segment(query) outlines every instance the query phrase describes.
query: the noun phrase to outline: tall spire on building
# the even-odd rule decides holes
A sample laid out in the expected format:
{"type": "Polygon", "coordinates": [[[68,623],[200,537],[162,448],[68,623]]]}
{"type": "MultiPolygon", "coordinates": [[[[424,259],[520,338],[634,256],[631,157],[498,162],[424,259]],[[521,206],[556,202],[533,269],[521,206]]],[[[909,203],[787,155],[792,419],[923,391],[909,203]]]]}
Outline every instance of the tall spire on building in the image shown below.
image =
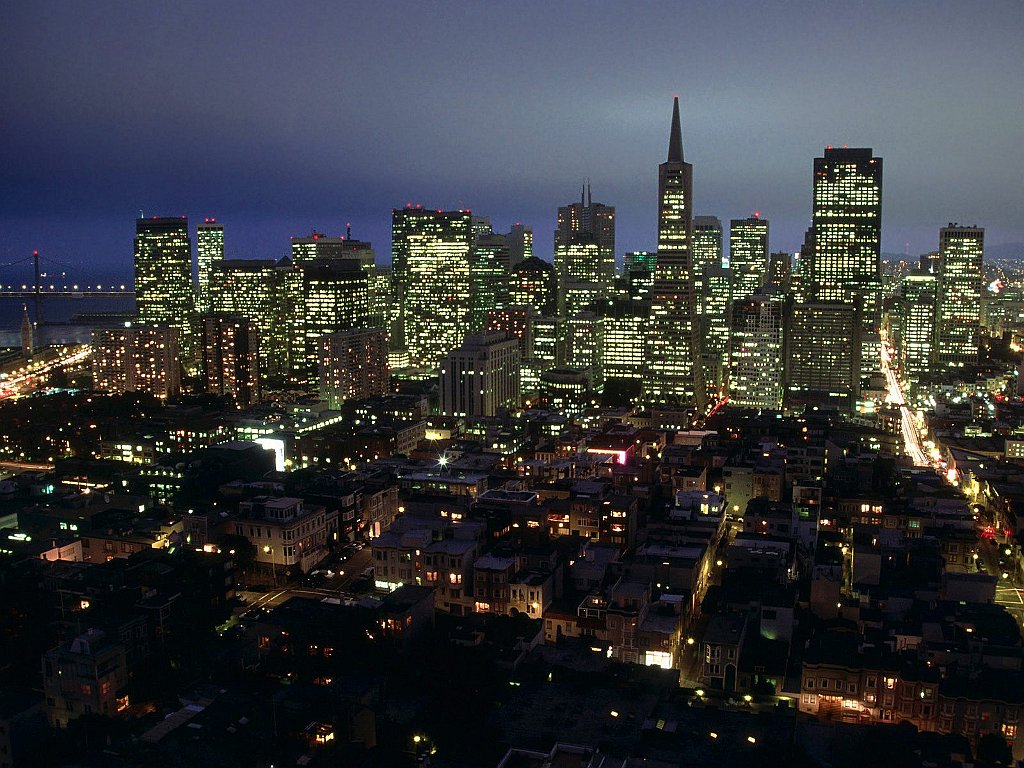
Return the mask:
{"type": "Polygon", "coordinates": [[[674,98],[672,119],[667,162],[683,162],[683,153],[681,133],[681,126],[679,110],[679,99],[677,95],[674,98]]]}
{"type": "Polygon", "coordinates": [[[27,304],[23,304],[23,313],[21,327],[21,332],[22,352],[27,358],[32,355],[34,348],[34,330],[27,311],[27,304]]]}

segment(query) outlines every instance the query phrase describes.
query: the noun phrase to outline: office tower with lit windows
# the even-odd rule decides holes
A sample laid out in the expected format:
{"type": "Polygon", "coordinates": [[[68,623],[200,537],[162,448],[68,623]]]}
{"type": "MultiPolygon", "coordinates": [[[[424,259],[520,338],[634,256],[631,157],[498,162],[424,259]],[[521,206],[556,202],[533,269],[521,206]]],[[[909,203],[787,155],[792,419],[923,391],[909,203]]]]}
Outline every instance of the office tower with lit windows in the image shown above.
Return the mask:
{"type": "Polygon", "coordinates": [[[520,355],[517,340],[507,338],[502,334],[469,334],[461,345],[447,354],[441,365],[440,378],[440,392],[441,410],[444,415],[470,417],[494,417],[504,411],[518,409],[520,394],[520,355]]]}
{"type": "Polygon", "coordinates": [[[527,352],[521,366],[521,384],[524,392],[533,392],[537,391],[541,374],[554,368],[564,366],[566,358],[567,328],[565,319],[557,316],[531,317],[527,330],[527,352]]]}
{"type": "Polygon", "coordinates": [[[554,267],[558,279],[559,301],[559,314],[574,314],[609,296],[615,277],[615,213],[613,207],[591,202],[588,189],[581,192],[581,201],[558,208],[557,227],[554,233],[554,267]]]}
{"type": "Polygon", "coordinates": [[[317,341],[320,398],[327,401],[329,409],[339,410],[345,402],[363,400],[388,394],[391,390],[388,362],[388,342],[386,329],[380,328],[364,328],[337,332],[323,335],[317,341]]]}
{"type": "Polygon", "coordinates": [[[644,365],[644,352],[646,344],[646,335],[650,322],[650,303],[626,298],[607,302],[602,308],[604,324],[603,363],[605,388],[618,387],[634,396],[638,394],[644,365]]]}
{"type": "Polygon", "coordinates": [[[732,405],[760,408],[777,409],[781,407],[783,398],[784,348],[784,301],[781,297],[756,294],[732,302],[729,347],[728,380],[729,401],[732,405]]]}
{"type": "Polygon", "coordinates": [[[338,332],[371,327],[370,275],[361,266],[358,261],[333,260],[304,263],[301,267],[303,291],[303,303],[302,346],[305,351],[305,366],[304,373],[308,382],[313,382],[318,371],[318,341],[322,336],[338,332]]]}
{"type": "Polygon", "coordinates": [[[135,288],[138,322],[145,326],[166,326],[179,330],[178,341],[184,363],[188,368],[197,361],[195,339],[195,304],[193,287],[191,242],[187,218],[137,218],[134,245],[135,288]]]}
{"type": "Polygon", "coordinates": [[[644,271],[653,273],[656,263],[656,253],[648,251],[632,251],[624,253],[624,273],[627,274],[632,271],[644,271]]]}
{"type": "Polygon", "coordinates": [[[950,367],[971,364],[978,362],[981,307],[981,293],[983,278],[984,229],[976,226],[962,226],[952,223],[940,230],[940,240],[938,274],[938,317],[937,328],[938,338],[937,359],[940,365],[950,367]]]}
{"type": "Polygon", "coordinates": [[[756,213],[747,219],[734,219],[730,221],[729,250],[729,267],[733,276],[733,296],[737,301],[760,292],[767,279],[769,246],[769,223],[756,213]]]}
{"type": "Polygon", "coordinates": [[[519,222],[513,224],[507,237],[510,251],[510,259],[511,267],[514,267],[523,261],[533,256],[533,231],[531,227],[524,225],[519,222]]]}
{"type": "Polygon", "coordinates": [[[111,393],[148,392],[161,399],[175,398],[180,394],[181,370],[177,328],[142,326],[132,326],[124,328],[96,329],[92,332],[92,367],[94,386],[97,390],[111,393]]]}
{"type": "Polygon", "coordinates": [[[790,253],[785,251],[777,251],[769,254],[768,265],[768,276],[767,283],[771,291],[779,295],[788,294],[792,281],[792,257],[790,253]]]}
{"type": "Polygon", "coordinates": [[[200,315],[210,312],[209,280],[211,272],[219,263],[223,262],[225,254],[224,243],[224,227],[212,218],[205,218],[204,223],[197,226],[198,288],[196,298],[196,310],[200,315]]]}
{"type": "Polygon", "coordinates": [[[202,318],[202,349],[203,371],[207,393],[230,397],[237,408],[244,409],[260,402],[259,349],[259,331],[256,323],[243,316],[219,315],[207,315],[202,318]]]}
{"type": "Polygon", "coordinates": [[[401,335],[400,344],[408,350],[410,366],[421,369],[435,369],[448,353],[461,344],[469,323],[471,304],[470,296],[472,233],[472,215],[470,211],[437,211],[411,207],[395,209],[392,215],[392,257],[395,298],[399,304],[401,335]]]}
{"type": "Polygon", "coordinates": [[[551,264],[536,257],[529,257],[512,269],[509,292],[509,305],[530,306],[541,316],[554,316],[557,312],[557,282],[554,269],[551,264]]]}
{"type": "Polygon", "coordinates": [[[590,380],[595,391],[599,393],[603,391],[604,381],[603,361],[604,357],[604,318],[592,311],[585,311],[567,317],[565,322],[566,332],[566,364],[571,368],[590,371],[590,380]]]}
{"type": "Polygon", "coordinates": [[[938,276],[923,270],[915,270],[902,279],[899,292],[898,318],[895,324],[898,331],[898,354],[900,367],[911,384],[917,384],[932,372],[936,356],[936,324],[938,293],[938,276]]]}
{"type": "Polygon", "coordinates": [[[581,192],[580,202],[560,207],[557,214],[557,225],[554,235],[555,266],[560,279],[609,283],[615,278],[615,207],[592,202],[589,187],[581,192]],[[570,250],[573,245],[587,247],[570,250]]]}
{"type": "Polygon", "coordinates": [[[823,156],[814,159],[813,198],[813,232],[814,244],[809,273],[809,300],[816,302],[839,301],[859,305],[862,309],[860,318],[864,332],[877,331],[880,322],[881,300],[880,266],[883,158],[873,156],[871,148],[829,148],[825,149],[823,156]]]}
{"type": "Polygon", "coordinates": [[[805,229],[804,239],[799,251],[796,255],[795,276],[791,284],[791,293],[794,303],[806,303],[811,300],[811,274],[814,258],[814,226],[805,229]]]}
{"type": "Polygon", "coordinates": [[[302,292],[302,273],[285,260],[279,263],[272,260],[224,260],[211,269],[209,285],[210,305],[212,313],[241,316],[254,323],[258,330],[261,379],[280,385],[284,383],[290,372],[293,360],[301,369],[306,366],[298,343],[301,339],[301,326],[304,316],[304,304],[302,292]]]}
{"type": "Polygon", "coordinates": [[[692,206],[692,166],[684,161],[678,101],[678,96],[674,101],[667,161],[659,166],[659,193],[658,250],[651,299],[652,308],[651,327],[643,383],[643,397],[650,404],[689,405],[698,397],[698,406],[703,402],[703,386],[695,380],[700,377],[700,366],[695,364],[695,298],[692,291],[691,238],[692,206]]]}
{"type": "Polygon", "coordinates": [[[786,352],[785,401],[791,410],[798,411],[807,405],[834,408],[846,412],[853,410],[860,395],[861,343],[861,329],[860,308],[852,303],[840,302],[825,302],[806,304],[794,304],[790,312],[785,335],[786,352]]]}
{"type": "Polygon", "coordinates": [[[510,305],[488,312],[486,328],[486,333],[498,333],[503,334],[508,338],[515,338],[518,342],[521,355],[525,358],[527,345],[527,332],[530,320],[536,316],[536,311],[531,307],[510,305]]]}
{"type": "Polygon", "coordinates": [[[727,375],[727,365],[731,322],[730,309],[732,302],[732,284],[733,278],[731,268],[716,266],[704,266],[696,282],[700,290],[698,297],[698,313],[700,362],[702,369],[702,378],[708,399],[716,400],[724,394],[727,375]]]}
{"type": "Polygon", "coordinates": [[[692,260],[695,273],[706,267],[723,267],[723,234],[722,223],[718,217],[710,216],[698,216],[693,219],[692,250],[693,255],[692,260]]]}
{"type": "Polygon", "coordinates": [[[333,237],[314,231],[307,237],[291,237],[291,258],[294,265],[301,268],[306,263],[322,263],[332,261],[358,262],[359,267],[368,272],[372,272],[375,265],[375,254],[371,243],[347,237],[333,237]]]}
{"type": "Polygon", "coordinates": [[[476,236],[471,254],[470,273],[470,323],[469,332],[478,333],[484,331],[487,325],[488,313],[507,305],[511,270],[510,265],[511,260],[508,236],[494,233],[481,233],[476,236]]]}

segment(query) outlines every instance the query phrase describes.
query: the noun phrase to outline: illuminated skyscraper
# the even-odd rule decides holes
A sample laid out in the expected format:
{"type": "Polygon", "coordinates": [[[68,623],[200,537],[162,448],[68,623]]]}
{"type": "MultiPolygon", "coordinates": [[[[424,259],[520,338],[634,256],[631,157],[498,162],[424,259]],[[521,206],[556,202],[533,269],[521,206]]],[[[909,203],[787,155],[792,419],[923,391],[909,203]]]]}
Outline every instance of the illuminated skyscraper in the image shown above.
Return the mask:
{"type": "Polygon", "coordinates": [[[977,362],[979,350],[980,303],[983,274],[984,229],[952,223],[940,230],[938,286],[938,362],[946,366],[960,366],[977,362]]]}
{"type": "Polygon", "coordinates": [[[232,398],[237,408],[244,409],[260,401],[259,352],[259,335],[256,323],[242,316],[208,315],[202,319],[202,348],[203,370],[207,392],[232,398]]]}
{"type": "Polygon", "coordinates": [[[194,336],[195,306],[192,282],[192,263],[191,244],[187,218],[154,218],[136,220],[136,236],[134,242],[134,257],[136,304],[139,323],[145,326],[167,326],[178,330],[182,354],[187,366],[198,361],[194,336]]]}
{"type": "Polygon", "coordinates": [[[313,262],[302,265],[304,302],[303,343],[307,381],[314,381],[318,371],[318,341],[322,336],[338,332],[371,327],[370,275],[355,261],[336,260],[323,262],[313,262]]]}
{"type": "Polygon", "coordinates": [[[784,362],[783,358],[784,302],[779,296],[753,295],[733,301],[731,315],[728,389],[730,402],[735,405],[760,408],[779,409],[782,403],[784,362]]]}
{"type": "Polygon", "coordinates": [[[523,390],[527,392],[537,391],[540,375],[546,371],[565,365],[566,356],[567,326],[564,318],[553,316],[549,317],[534,317],[530,319],[527,330],[527,355],[521,366],[521,381],[523,390]]]}
{"type": "Polygon", "coordinates": [[[328,402],[329,409],[339,410],[347,400],[362,400],[387,394],[391,391],[388,363],[388,346],[386,330],[380,328],[368,328],[331,333],[320,337],[317,342],[318,356],[320,397],[328,402]]]}
{"type": "Polygon", "coordinates": [[[502,333],[508,338],[513,338],[517,339],[521,355],[525,358],[527,345],[527,332],[530,320],[536,316],[536,312],[532,307],[511,305],[488,311],[486,333],[502,333]]]}
{"type": "Polygon", "coordinates": [[[487,325],[488,313],[504,306],[508,303],[510,272],[510,249],[507,235],[487,233],[477,235],[471,253],[470,276],[470,332],[477,333],[484,331],[487,325]]]}
{"type": "Polygon", "coordinates": [[[693,221],[693,267],[696,272],[707,266],[719,267],[723,266],[723,233],[721,221],[717,217],[711,216],[696,216],[693,221]]]}
{"type": "Polygon", "coordinates": [[[209,291],[212,313],[243,316],[255,324],[259,333],[260,377],[281,386],[289,375],[293,362],[297,369],[304,369],[306,365],[302,343],[302,325],[305,313],[302,289],[302,272],[292,266],[288,260],[278,263],[272,260],[224,260],[212,268],[210,276],[209,291]]]}
{"type": "Polygon", "coordinates": [[[880,319],[880,243],[882,200],[882,158],[874,157],[870,148],[826,148],[822,157],[814,159],[813,208],[813,225],[814,248],[809,267],[809,301],[840,301],[861,306],[862,329],[868,333],[878,330],[880,319]]]}
{"type": "Polygon", "coordinates": [[[919,269],[904,277],[901,283],[898,307],[899,316],[897,324],[899,341],[898,349],[900,365],[906,378],[915,385],[932,371],[936,357],[936,323],[938,284],[937,276],[919,269]]]}
{"type": "Polygon", "coordinates": [[[568,367],[580,370],[588,370],[593,387],[596,392],[603,392],[604,380],[604,318],[593,312],[588,311],[578,313],[566,318],[566,360],[568,367]]]}
{"type": "Polygon", "coordinates": [[[603,367],[606,387],[618,386],[635,396],[638,392],[644,365],[644,353],[650,321],[650,303],[641,300],[620,299],[605,303],[602,309],[604,320],[604,342],[603,367]]]}
{"type": "Polygon", "coordinates": [[[724,393],[727,374],[731,320],[730,313],[733,298],[732,289],[733,276],[731,269],[719,266],[707,266],[699,273],[697,282],[700,292],[698,298],[698,315],[702,377],[707,397],[715,399],[724,393]]]}
{"type": "Polygon", "coordinates": [[[653,273],[656,265],[656,253],[648,251],[633,251],[624,253],[624,273],[627,274],[632,271],[645,271],[653,273]]]}
{"type": "Polygon", "coordinates": [[[735,219],[730,222],[730,243],[729,266],[733,276],[733,284],[732,293],[735,300],[740,300],[752,295],[759,294],[767,279],[769,244],[769,225],[767,220],[761,218],[756,214],[746,219],[735,219]]]}
{"type": "Polygon", "coordinates": [[[298,267],[310,262],[322,263],[332,261],[358,262],[359,267],[368,272],[372,272],[375,262],[375,254],[371,243],[347,237],[332,238],[314,231],[309,237],[291,237],[291,256],[293,264],[298,267]]]}
{"type": "Polygon", "coordinates": [[[402,338],[399,345],[408,348],[410,365],[417,368],[434,369],[447,354],[461,344],[469,324],[470,312],[470,277],[472,238],[472,217],[470,211],[436,211],[410,207],[392,210],[392,257],[395,292],[399,307],[402,338]]]}
{"type": "Polygon", "coordinates": [[[218,224],[214,218],[206,218],[203,224],[197,225],[198,285],[196,301],[196,310],[200,315],[210,312],[209,282],[211,271],[224,260],[224,229],[222,224],[218,224]]]}
{"type": "Polygon", "coordinates": [[[585,192],[581,189],[581,201],[558,208],[557,225],[554,235],[555,264],[559,274],[578,279],[610,282],[614,278],[615,240],[615,207],[592,202],[588,186],[585,192]],[[566,249],[571,245],[578,242],[593,243],[596,247],[596,252],[591,259],[584,260],[566,255],[566,249]]]}
{"type": "Polygon", "coordinates": [[[124,328],[96,329],[92,332],[92,364],[94,387],[98,390],[111,393],[148,392],[161,399],[175,398],[180,394],[180,362],[177,328],[132,326],[124,328]]]}
{"type": "Polygon", "coordinates": [[[703,402],[703,385],[698,385],[694,378],[700,376],[699,367],[694,365],[695,356],[694,297],[692,290],[691,250],[692,188],[692,166],[684,162],[678,101],[678,96],[674,102],[667,162],[659,165],[659,212],[657,261],[652,292],[652,322],[643,385],[644,398],[651,404],[687,405],[693,402],[697,396],[703,402]]]}
{"type": "Polygon", "coordinates": [[[520,357],[517,340],[496,334],[469,334],[460,346],[449,353],[442,362],[440,374],[440,389],[441,409],[444,414],[454,416],[495,416],[505,409],[518,409],[520,393],[520,357]]]}
{"type": "Polygon", "coordinates": [[[556,278],[553,265],[536,257],[529,257],[513,268],[510,285],[509,302],[512,305],[533,307],[540,316],[554,316],[557,311],[557,301],[556,278]]]}

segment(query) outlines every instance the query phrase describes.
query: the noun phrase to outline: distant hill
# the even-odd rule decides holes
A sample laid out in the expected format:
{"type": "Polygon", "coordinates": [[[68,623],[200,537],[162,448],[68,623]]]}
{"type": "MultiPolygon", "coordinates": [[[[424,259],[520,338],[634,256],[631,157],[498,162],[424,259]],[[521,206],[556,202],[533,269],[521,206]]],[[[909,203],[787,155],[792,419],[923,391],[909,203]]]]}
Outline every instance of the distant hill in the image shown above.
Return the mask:
{"type": "Polygon", "coordinates": [[[1017,258],[1024,259],[1024,243],[1005,243],[996,245],[986,245],[985,250],[985,257],[995,259],[1017,258]]]}

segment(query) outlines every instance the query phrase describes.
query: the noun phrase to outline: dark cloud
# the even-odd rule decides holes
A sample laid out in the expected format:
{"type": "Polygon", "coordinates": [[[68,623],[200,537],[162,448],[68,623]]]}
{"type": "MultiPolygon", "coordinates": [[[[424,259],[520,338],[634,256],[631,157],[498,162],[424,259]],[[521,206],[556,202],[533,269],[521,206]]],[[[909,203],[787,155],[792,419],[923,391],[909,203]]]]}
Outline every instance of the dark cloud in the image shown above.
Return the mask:
{"type": "Polygon", "coordinates": [[[574,198],[581,179],[591,177],[596,198],[619,207],[619,250],[654,247],[656,165],[665,155],[671,95],[682,95],[685,154],[695,167],[695,210],[727,219],[759,210],[773,222],[773,248],[797,248],[810,214],[811,161],[826,143],[871,146],[885,159],[884,248],[915,253],[935,247],[938,227],[953,219],[986,225],[990,242],[1024,241],[1024,168],[1019,147],[1024,108],[1020,87],[1024,6],[1014,0],[966,6],[961,3],[492,3],[56,2],[4,3],[0,12],[0,263],[38,247],[93,266],[129,269],[133,218],[138,213],[216,215],[226,223],[231,255],[280,256],[288,250],[287,237],[316,227],[339,233],[346,222],[388,254],[390,208],[412,200],[439,207],[468,207],[491,216],[501,229],[518,219],[534,226],[539,254],[550,256],[554,208],[574,198]]]}

